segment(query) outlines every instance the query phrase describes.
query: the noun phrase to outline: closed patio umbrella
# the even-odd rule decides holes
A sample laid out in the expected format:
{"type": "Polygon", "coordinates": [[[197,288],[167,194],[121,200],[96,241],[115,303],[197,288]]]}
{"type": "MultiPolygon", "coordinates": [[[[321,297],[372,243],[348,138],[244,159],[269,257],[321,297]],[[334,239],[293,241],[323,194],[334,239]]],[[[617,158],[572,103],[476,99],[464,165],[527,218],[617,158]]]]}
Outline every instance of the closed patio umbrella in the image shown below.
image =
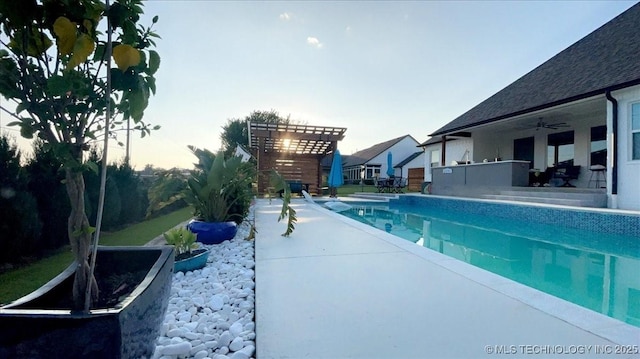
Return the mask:
{"type": "Polygon", "coordinates": [[[387,170],[386,172],[389,177],[394,176],[395,174],[395,170],[393,169],[392,158],[392,153],[389,151],[387,155],[387,170]]]}
{"type": "Polygon", "coordinates": [[[339,150],[336,150],[333,155],[333,158],[329,175],[328,180],[328,185],[331,189],[331,196],[336,197],[335,188],[342,186],[344,184],[342,167],[342,163],[341,156],[339,150]]]}

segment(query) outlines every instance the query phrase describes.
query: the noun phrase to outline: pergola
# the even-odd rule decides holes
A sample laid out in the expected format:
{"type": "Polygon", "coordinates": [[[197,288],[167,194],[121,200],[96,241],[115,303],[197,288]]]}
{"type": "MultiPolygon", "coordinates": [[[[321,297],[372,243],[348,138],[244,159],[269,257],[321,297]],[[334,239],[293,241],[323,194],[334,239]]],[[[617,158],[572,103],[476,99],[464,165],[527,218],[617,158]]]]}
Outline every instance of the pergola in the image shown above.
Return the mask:
{"type": "Polygon", "coordinates": [[[321,194],[322,177],[321,162],[322,158],[331,153],[337,149],[337,142],[343,139],[346,128],[291,124],[253,123],[248,121],[248,131],[250,148],[257,160],[258,178],[258,193],[263,194],[269,186],[269,176],[272,169],[277,171],[288,181],[296,181],[308,186],[309,193],[321,194]]]}

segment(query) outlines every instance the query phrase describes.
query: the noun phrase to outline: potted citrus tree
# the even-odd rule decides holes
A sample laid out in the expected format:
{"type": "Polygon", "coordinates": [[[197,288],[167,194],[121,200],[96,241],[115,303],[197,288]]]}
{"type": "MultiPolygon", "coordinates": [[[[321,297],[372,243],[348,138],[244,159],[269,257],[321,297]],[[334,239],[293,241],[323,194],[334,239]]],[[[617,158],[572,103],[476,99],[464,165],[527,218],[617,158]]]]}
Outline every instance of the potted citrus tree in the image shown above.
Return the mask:
{"type": "MultiPolygon", "coordinates": [[[[99,358],[150,357],[168,304],[174,252],[172,248],[101,248],[91,240],[98,237],[100,225],[92,228],[85,213],[84,171],[97,169],[96,165],[85,161],[85,154],[94,140],[113,138],[118,128],[127,128],[122,124],[132,122],[132,129],[147,135],[154,128],[142,120],[150,95],[155,92],[155,75],[161,59],[153,49],[157,36],[151,28],[139,24],[144,8],[141,0],[117,0],[110,4],[109,0],[56,1],[52,0],[27,0],[23,1],[0,1],[0,94],[10,100],[10,105],[3,104],[1,110],[16,119],[7,125],[19,127],[22,137],[42,139],[47,149],[61,160],[71,209],[68,221],[68,235],[75,260],[67,270],[35,292],[0,309],[0,357],[36,357],[99,358]],[[112,58],[117,66],[110,66],[112,58]]],[[[103,166],[107,161],[103,153],[103,166]]],[[[97,223],[101,221],[99,209],[97,223]]]]}
{"type": "Polygon", "coordinates": [[[252,197],[251,183],[254,179],[254,170],[252,165],[242,161],[242,157],[232,156],[226,159],[222,151],[215,154],[205,149],[200,149],[190,146],[191,151],[197,156],[198,162],[187,180],[187,188],[184,193],[185,199],[193,208],[195,217],[187,226],[192,232],[197,233],[197,240],[205,244],[217,244],[234,237],[237,231],[237,225],[243,221],[248,212],[252,197]]]}

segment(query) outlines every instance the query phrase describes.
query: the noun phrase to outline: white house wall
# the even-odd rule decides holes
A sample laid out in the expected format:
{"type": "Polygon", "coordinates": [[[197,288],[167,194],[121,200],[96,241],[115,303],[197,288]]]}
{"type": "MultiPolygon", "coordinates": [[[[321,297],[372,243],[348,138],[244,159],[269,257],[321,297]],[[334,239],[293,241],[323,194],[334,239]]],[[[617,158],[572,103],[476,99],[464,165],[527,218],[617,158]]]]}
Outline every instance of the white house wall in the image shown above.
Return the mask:
{"type": "Polygon", "coordinates": [[[423,154],[422,158],[424,170],[424,182],[432,182],[431,169],[431,161],[432,153],[436,151],[440,151],[442,145],[438,143],[439,144],[434,144],[423,147],[423,154]]]}
{"type": "MultiPolygon", "coordinates": [[[[454,161],[460,161],[466,159],[465,152],[469,149],[469,160],[473,160],[473,152],[474,154],[473,141],[470,137],[462,139],[448,140],[446,144],[445,165],[449,165],[454,161]]],[[[438,158],[441,158],[442,143],[436,143],[424,147],[424,157],[422,157],[422,162],[425,169],[424,181],[431,182],[431,170],[430,163],[431,153],[437,150],[439,154],[438,158]]]]}
{"type": "Polygon", "coordinates": [[[513,149],[513,139],[509,138],[502,133],[497,133],[493,130],[488,129],[486,130],[480,130],[473,132],[472,136],[474,141],[474,148],[473,150],[474,156],[472,160],[475,162],[482,162],[486,159],[488,161],[493,161],[497,156],[504,160],[508,160],[512,159],[513,149]]]}
{"type": "Polygon", "coordinates": [[[465,161],[467,157],[464,152],[469,151],[468,156],[469,160],[473,162],[474,156],[474,140],[470,138],[461,138],[459,139],[447,141],[446,146],[446,152],[445,165],[449,165],[455,161],[465,161]]]}
{"type": "MultiPolygon", "coordinates": [[[[621,209],[640,210],[640,160],[632,160],[631,153],[631,115],[630,110],[633,103],[640,102],[640,86],[635,86],[627,89],[616,91],[611,94],[618,102],[618,131],[617,135],[618,155],[618,196],[613,201],[617,201],[617,206],[621,209]]],[[[609,101],[607,113],[611,113],[612,106],[609,101]]],[[[611,173],[608,173],[608,181],[611,181],[611,173]]],[[[612,120],[608,117],[608,123],[612,120]]],[[[615,202],[612,207],[616,206],[615,202]]]]}
{"type": "MultiPolygon", "coordinates": [[[[423,168],[424,162],[424,153],[423,153],[418,156],[403,166],[402,171],[402,177],[403,177],[407,178],[409,169],[416,168],[423,168]]],[[[414,151],[414,153],[416,152],[418,151],[414,151]]]]}
{"type": "MultiPolygon", "coordinates": [[[[410,136],[407,136],[382,153],[367,162],[369,164],[381,165],[380,176],[382,177],[386,177],[387,169],[387,156],[388,152],[392,152],[392,163],[394,166],[419,150],[417,146],[419,143],[410,136]]],[[[401,176],[400,170],[394,168],[395,176],[401,176]]]]}

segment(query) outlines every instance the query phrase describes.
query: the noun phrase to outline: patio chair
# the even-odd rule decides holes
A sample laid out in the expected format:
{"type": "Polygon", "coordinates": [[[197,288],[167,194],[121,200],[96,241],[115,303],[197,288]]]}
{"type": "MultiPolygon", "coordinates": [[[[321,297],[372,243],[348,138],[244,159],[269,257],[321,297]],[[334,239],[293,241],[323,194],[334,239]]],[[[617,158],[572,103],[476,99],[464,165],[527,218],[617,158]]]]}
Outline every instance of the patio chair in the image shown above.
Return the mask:
{"type": "Polygon", "coordinates": [[[570,165],[568,166],[558,167],[553,175],[554,178],[559,178],[565,182],[560,186],[565,187],[576,187],[570,183],[571,180],[575,180],[579,178],[580,170],[581,166],[574,166],[570,165]]]}
{"type": "Polygon", "coordinates": [[[385,191],[387,179],[375,178],[374,179],[374,184],[377,189],[378,193],[381,193],[385,191]]]}
{"type": "Polygon", "coordinates": [[[397,193],[403,193],[403,188],[406,187],[406,178],[400,177],[395,177],[393,180],[392,190],[397,193]]]}

